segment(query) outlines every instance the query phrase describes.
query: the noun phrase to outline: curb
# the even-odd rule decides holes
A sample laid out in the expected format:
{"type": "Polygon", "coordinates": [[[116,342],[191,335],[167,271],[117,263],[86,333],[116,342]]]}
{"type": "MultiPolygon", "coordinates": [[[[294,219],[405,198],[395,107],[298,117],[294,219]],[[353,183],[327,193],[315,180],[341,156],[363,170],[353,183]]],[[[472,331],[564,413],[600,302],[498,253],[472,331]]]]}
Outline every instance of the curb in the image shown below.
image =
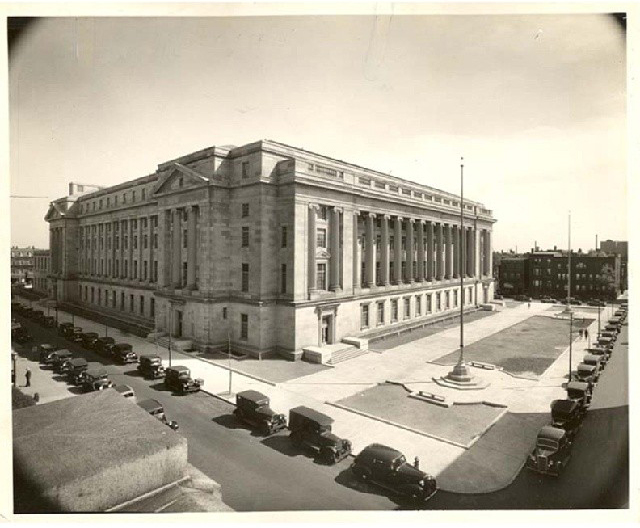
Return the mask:
{"type": "Polygon", "coordinates": [[[333,407],[334,407],[380,422],[426,437],[467,450],[469,447],[460,443],[450,440],[422,431],[382,418],[372,415],[368,413],[333,402],[325,401],[324,403],[333,407]]]}
{"type": "Polygon", "coordinates": [[[193,356],[189,355],[189,353],[181,351],[175,351],[178,353],[183,355],[188,358],[196,359],[215,366],[227,370],[229,370],[235,373],[255,380],[268,385],[275,387],[277,386],[277,383],[271,381],[253,374],[247,373],[243,371],[230,367],[224,365],[211,360],[206,359],[201,357],[193,356]]]}

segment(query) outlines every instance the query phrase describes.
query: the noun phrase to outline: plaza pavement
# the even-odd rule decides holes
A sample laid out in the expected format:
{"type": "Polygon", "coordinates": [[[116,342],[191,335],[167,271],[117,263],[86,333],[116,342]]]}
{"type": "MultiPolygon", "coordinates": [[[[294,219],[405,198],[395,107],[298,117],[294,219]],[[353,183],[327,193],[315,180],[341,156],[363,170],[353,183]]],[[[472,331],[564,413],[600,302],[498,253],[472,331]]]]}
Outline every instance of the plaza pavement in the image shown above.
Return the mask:
{"type": "MultiPolygon", "coordinates": [[[[463,447],[335,407],[331,403],[387,380],[401,381],[411,388],[430,391],[440,394],[448,390],[429,382],[432,377],[446,374],[450,368],[427,363],[459,348],[459,328],[452,328],[380,353],[370,353],[339,364],[332,369],[279,384],[269,383],[235,372],[231,376],[232,393],[250,389],[258,390],[270,397],[273,409],[286,415],[291,408],[304,405],[329,415],[335,420],[333,430],[337,435],[351,440],[355,454],[373,441],[390,445],[403,452],[409,461],[419,456],[422,469],[436,476],[440,475],[466,451],[463,447]]],[[[564,352],[539,380],[518,379],[498,371],[479,371],[492,385],[482,393],[481,399],[504,402],[512,413],[548,413],[551,400],[565,396],[561,386],[565,379],[568,352],[564,352]]],[[[465,343],[472,343],[535,315],[553,316],[548,305],[533,302],[529,309],[526,304],[465,325],[465,343]]],[[[485,469],[493,476],[485,485],[481,478],[466,484],[464,479],[439,479],[438,487],[464,493],[488,492],[508,485],[519,471],[526,456],[519,445],[518,456],[510,456],[501,467],[495,467],[495,459],[485,469]]],[[[234,403],[234,396],[228,394],[230,375],[225,368],[189,354],[172,351],[172,363],[190,367],[193,378],[203,378],[206,392],[234,403]]],[[[132,345],[138,354],[159,354],[167,364],[168,350],[135,336],[109,327],[109,335],[132,345]]],[[[104,336],[104,325],[76,316],[74,321],[86,331],[95,331],[104,336]]],[[[587,342],[575,341],[573,365],[580,363],[587,342]]],[[[455,391],[454,400],[480,398],[477,392],[455,391]]],[[[59,320],[69,320],[71,316],[59,310],[59,320]]],[[[595,336],[597,329],[597,320],[590,328],[590,333],[595,336]]],[[[474,461],[473,471],[483,470],[474,461]]]]}

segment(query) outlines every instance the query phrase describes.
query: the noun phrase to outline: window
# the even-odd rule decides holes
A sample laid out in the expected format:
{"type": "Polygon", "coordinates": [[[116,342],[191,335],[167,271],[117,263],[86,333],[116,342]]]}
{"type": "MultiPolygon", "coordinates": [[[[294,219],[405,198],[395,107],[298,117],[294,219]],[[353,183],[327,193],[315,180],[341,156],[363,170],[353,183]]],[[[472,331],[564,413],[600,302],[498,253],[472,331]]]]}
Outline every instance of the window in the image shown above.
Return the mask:
{"type": "Polygon", "coordinates": [[[316,288],[322,291],[327,289],[326,284],[326,263],[317,263],[317,275],[316,288]]]}
{"type": "Polygon", "coordinates": [[[124,310],[125,308],[125,293],[123,292],[121,292],[121,299],[120,306],[121,310],[124,310]]]}
{"type": "Polygon", "coordinates": [[[320,205],[318,209],[318,218],[324,220],[328,219],[327,218],[327,207],[323,205],[320,205]]]}
{"type": "Polygon", "coordinates": [[[132,193],[132,201],[135,202],[136,200],[136,190],[133,190],[132,193]]]}
{"type": "Polygon", "coordinates": [[[410,318],[410,298],[408,297],[406,298],[404,298],[404,319],[406,319],[410,318]]]}
{"type": "Polygon", "coordinates": [[[397,322],[398,320],[398,300],[396,299],[392,299],[391,302],[391,322],[397,322]]]}
{"type": "Polygon", "coordinates": [[[248,178],[249,176],[249,163],[247,160],[246,162],[242,162],[242,178],[248,178]]]}
{"type": "Polygon", "coordinates": [[[243,263],[242,266],[241,287],[241,291],[244,292],[248,292],[249,290],[249,264],[243,263]]]}
{"type": "Polygon", "coordinates": [[[384,310],[384,303],[383,301],[379,301],[378,303],[377,301],[377,322],[378,326],[384,325],[384,315],[385,317],[384,310]]]}
{"type": "Polygon", "coordinates": [[[155,315],[155,298],[152,297],[150,301],[150,317],[154,317],[155,315]]]}
{"type": "Polygon", "coordinates": [[[144,303],[145,299],[144,296],[140,295],[139,302],[139,307],[140,315],[144,316],[144,303]]]}
{"type": "Polygon", "coordinates": [[[362,304],[361,307],[361,329],[364,329],[369,327],[369,305],[367,304],[362,304]]]}
{"type": "Polygon", "coordinates": [[[154,233],[153,237],[154,249],[157,249],[158,247],[158,234],[156,233],[154,233]]]}
{"type": "Polygon", "coordinates": [[[94,303],[95,301],[95,289],[92,285],[91,290],[91,303],[94,303]]]}
{"type": "Polygon", "coordinates": [[[325,248],[326,250],[327,244],[327,236],[326,229],[322,228],[318,228],[320,229],[317,229],[317,247],[320,248],[325,248]]]}
{"type": "Polygon", "coordinates": [[[146,198],[146,189],[143,188],[141,191],[141,199],[144,201],[146,198]]]}
{"type": "Polygon", "coordinates": [[[285,294],[287,291],[287,265],[282,263],[281,268],[281,293],[285,294]]]}
{"type": "Polygon", "coordinates": [[[125,259],[124,264],[123,277],[128,277],[128,261],[126,260],[125,259]]]}
{"type": "Polygon", "coordinates": [[[143,238],[143,248],[146,249],[148,248],[148,235],[145,234],[143,238]]]}
{"type": "Polygon", "coordinates": [[[432,294],[427,294],[426,301],[426,313],[428,314],[432,312],[432,294]]]}
{"type": "Polygon", "coordinates": [[[130,312],[133,312],[134,310],[134,296],[132,293],[130,296],[130,312]]]}
{"type": "Polygon", "coordinates": [[[422,314],[422,296],[416,296],[415,299],[415,316],[419,318],[422,314]]]}
{"type": "Polygon", "coordinates": [[[282,248],[286,248],[287,246],[287,226],[282,226],[281,231],[281,246],[282,248]]]}
{"type": "Polygon", "coordinates": [[[222,310],[222,317],[225,321],[227,318],[227,307],[223,307],[222,310]]]}
{"type": "MultiPolygon", "coordinates": [[[[455,290],[453,292],[453,307],[459,306],[458,305],[458,292],[459,291],[455,290]]],[[[539,281],[538,281],[536,282],[541,282],[539,281]]]]}
{"type": "Polygon", "coordinates": [[[103,206],[103,199],[100,199],[99,202],[99,209],[102,210],[103,206]]]}
{"type": "Polygon", "coordinates": [[[441,311],[442,309],[441,298],[441,294],[442,293],[438,292],[436,294],[436,311],[441,311]]]}
{"type": "Polygon", "coordinates": [[[147,280],[148,276],[148,262],[145,260],[143,264],[143,275],[142,279],[145,280],[147,280]]]}
{"type": "Polygon", "coordinates": [[[185,285],[187,284],[188,278],[188,266],[187,262],[183,262],[182,267],[182,284],[185,285]]]}
{"type": "Polygon", "coordinates": [[[153,264],[153,275],[152,280],[153,282],[157,282],[158,274],[158,261],[154,261],[153,264]]]}
{"type": "Polygon", "coordinates": [[[250,246],[249,245],[249,227],[245,226],[242,227],[241,247],[245,248],[250,246]]]}
{"type": "Polygon", "coordinates": [[[242,203],[241,210],[241,216],[244,218],[249,216],[249,203],[242,203]]]}
{"type": "Polygon", "coordinates": [[[241,314],[241,324],[240,339],[244,340],[248,340],[248,315],[246,314],[241,314]]]}
{"type": "Polygon", "coordinates": [[[116,292],[115,290],[111,293],[113,293],[112,298],[112,308],[116,309],[116,303],[117,295],[116,297],[116,292]]]}
{"type": "Polygon", "coordinates": [[[137,241],[138,243],[138,239],[137,235],[133,237],[133,249],[137,249],[138,246],[137,241]]]}
{"type": "Polygon", "coordinates": [[[182,235],[182,239],[183,245],[182,243],[183,248],[187,248],[188,246],[188,233],[186,229],[184,229],[182,235]]]}
{"type": "Polygon", "coordinates": [[[139,262],[135,261],[133,263],[133,278],[136,279],[138,278],[138,263],[139,262]]]}

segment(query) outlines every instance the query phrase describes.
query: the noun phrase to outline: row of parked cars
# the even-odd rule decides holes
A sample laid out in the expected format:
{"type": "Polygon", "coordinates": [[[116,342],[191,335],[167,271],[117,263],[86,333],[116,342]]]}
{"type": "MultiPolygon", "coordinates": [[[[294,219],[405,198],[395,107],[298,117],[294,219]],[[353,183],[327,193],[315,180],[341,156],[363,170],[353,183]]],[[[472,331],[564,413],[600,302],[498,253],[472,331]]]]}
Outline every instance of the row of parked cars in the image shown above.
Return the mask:
{"type": "Polygon", "coordinates": [[[582,362],[578,365],[575,380],[570,379],[566,386],[567,398],[560,400],[554,400],[551,404],[551,424],[543,427],[538,434],[535,448],[526,461],[526,467],[538,473],[558,476],[570,460],[573,442],[582,425],[584,418],[591,403],[593,392],[612,353],[615,342],[627,315],[628,306],[625,301],[608,322],[593,347],[587,349],[582,362]]]}
{"type": "MultiPolygon", "coordinates": [[[[301,406],[289,410],[288,422],[284,415],[273,411],[267,396],[255,390],[241,391],[236,396],[235,416],[264,435],[269,435],[285,429],[289,429],[289,437],[293,445],[309,450],[316,456],[317,460],[329,464],[335,464],[352,453],[352,443],[332,433],[333,418],[310,408],[301,406]]],[[[381,444],[371,444],[363,449],[355,458],[351,466],[354,476],[361,481],[376,484],[402,497],[423,502],[433,496],[437,490],[435,478],[407,463],[405,456],[400,451],[381,444]]]]}

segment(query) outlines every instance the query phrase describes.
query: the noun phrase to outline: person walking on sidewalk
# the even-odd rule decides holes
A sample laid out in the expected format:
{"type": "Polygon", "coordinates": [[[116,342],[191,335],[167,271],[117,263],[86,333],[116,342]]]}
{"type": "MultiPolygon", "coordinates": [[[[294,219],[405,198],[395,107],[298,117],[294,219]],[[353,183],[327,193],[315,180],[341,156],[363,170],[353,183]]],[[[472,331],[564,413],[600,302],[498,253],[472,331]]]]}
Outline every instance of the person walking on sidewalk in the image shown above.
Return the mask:
{"type": "Polygon", "coordinates": [[[26,379],[26,387],[30,387],[31,385],[31,379],[32,373],[29,367],[28,369],[27,367],[25,375],[26,379]]]}
{"type": "Polygon", "coordinates": [[[589,338],[588,329],[586,329],[584,330],[585,338],[587,339],[589,338]]]}
{"type": "Polygon", "coordinates": [[[415,469],[419,470],[420,461],[418,456],[416,456],[414,460],[414,464],[413,464],[415,469]]]}

